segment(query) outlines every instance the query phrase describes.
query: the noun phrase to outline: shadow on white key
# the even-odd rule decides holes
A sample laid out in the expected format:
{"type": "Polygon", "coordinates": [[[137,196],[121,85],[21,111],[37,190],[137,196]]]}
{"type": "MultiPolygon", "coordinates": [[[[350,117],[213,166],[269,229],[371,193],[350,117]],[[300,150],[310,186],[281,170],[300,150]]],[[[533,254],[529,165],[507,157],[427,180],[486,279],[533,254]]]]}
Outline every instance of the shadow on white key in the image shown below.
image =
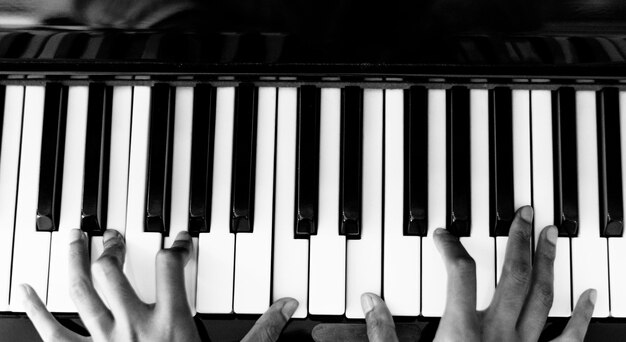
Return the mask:
{"type": "Polygon", "coordinates": [[[232,151],[233,147],[233,136],[235,89],[231,87],[218,87],[216,91],[216,110],[215,129],[213,185],[210,232],[200,234],[198,245],[198,267],[196,307],[198,313],[232,313],[233,292],[235,235],[230,232],[232,151]]]}
{"type": "Polygon", "coordinates": [[[2,141],[0,155],[0,311],[9,311],[9,296],[11,273],[12,251],[14,228],[18,179],[18,173],[20,146],[20,141],[22,130],[22,119],[24,90],[24,86],[8,85],[6,89],[2,134],[2,141]]]}
{"type": "Polygon", "coordinates": [[[346,317],[351,318],[364,318],[360,300],[361,293],[369,292],[381,295],[382,257],[382,195],[383,147],[383,90],[373,89],[365,89],[363,95],[363,133],[362,192],[362,205],[361,238],[347,241],[346,284],[346,317]]]}
{"type": "MultiPolygon", "coordinates": [[[[552,113],[551,94],[550,90],[537,90],[531,92],[532,137],[533,175],[534,234],[535,248],[541,231],[545,226],[554,224],[554,195],[553,172],[552,113]]],[[[553,305],[548,316],[569,316],[571,312],[571,295],[570,286],[571,282],[570,271],[570,249],[569,238],[559,238],[556,243],[556,256],[554,264],[554,296],[553,305]]]]}
{"type": "Polygon", "coordinates": [[[22,143],[19,174],[19,186],[17,200],[12,267],[10,311],[23,311],[18,288],[23,282],[30,285],[45,303],[47,296],[47,287],[50,241],[50,232],[40,232],[36,230],[36,216],[38,201],[40,161],[42,137],[45,90],[45,86],[25,86],[22,143]]]}
{"type": "Polygon", "coordinates": [[[341,121],[341,94],[340,89],[333,89],[327,88],[321,90],[320,125],[319,197],[319,218],[317,235],[310,236],[309,285],[309,313],[317,315],[342,315],[345,311],[345,277],[346,237],[339,235],[339,189],[341,121]]]}
{"type": "Polygon", "coordinates": [[[125,234],[126,246],[126,257],[124,271],[130,282],[141,300],[147,303],[152,303],[156,302],[155,289],[155,257],[161,246],[162,235],[157,233],[144,233],[146,206],[146,187],[150,114],[150,99],[151,89],[147,86],[135,86],[133,92],[133,105],[129,171],[127,213],[125,234]]]}
{"type": "Polygon", "coordinates": [[[59,230],[51,233],[50,262],[48,285],[48,295],[47,308],[52,312],[76,312],[73,300],[69,297],[69,278],[68,273],[69,259],[69,245],[68,234],[72,229],[81,227],[82,194],[85,152],[88,98],[89,92],[88,86],[70,86],[68,96],[68,105],[64,160],[61,211],[59,230]]]}
{"type": "Polygon", "coordinates": [[[599,216],[600,218],[599,199],[598,156],[597,142],[596,115],[596,91],[587,90],[585,91],[576,91],[576,129],[578,172],[578,201],[579,217],[578,236],[571,239],[572,295],[574,302],[587,288],[595,288],[598,292],[593,314],[594,317],[607,317],[609,313],[609,293],[607,247],[607,238],[600,237],[599,216]]]}
{"type": "Polygon", "coordinates": [[[272,302],[284,297],[292,297],[298,301],[299,305],[294,314],[293,318],[303,318],[307,316],[308,300],[308,275],[309,239],[294,239],[295,204],[296,137],[297,125],[297,88],[278,88],[276,147],[276,159],[275,214],[272,286],[272,302]]]}
{"type": "MultiPolygon", "coordinates": [[[[523,206],[532,204],[531,193],[531,153],[530,130],[530,94],[529,90],[524,90],[516,89],[512,91],[512,113],[513,157],[514,200],[514,208],[518,209],[523,206]]],[[[496,279],[499,281],[504,260],[508,237],[498,236],[496,239],[496,279]]]]}
{"type": "Polygon", "coordinates": [[[235,269],[234,312],[244,314],[261,314],[269,308],[270,301],[272,254],[272,231],[274,184],[274,143],[276,116],[276,88],[260,87],[258,91],[258,109],[256,150],[255,199],[254,227],[252,233],[243,233],[237,234],[236,242],[235,269]]]}
{"type": "Polygon", "coordinates": [[[489,233],[489,157],[489,109],[488,105],[489,97],[488,90],[478,89],[471,89],[470,94],[470,143],[471,205],[471,231],[469,237],[460,237],[461,242],[476,263],[476,282],[477,295],[476,300],[477,310],[482,310],[488,307],[495,291],[495,240],[489,233]]]}
{"type": "Polygon", "coordinates": [[[420,236],[403,236],[403,223],[404,193],[405,189],[404,180],[404,91],[400,89],[385,90],[385,170],[384,241],[384,274],[383,279],[384,299],[392,315],[397,316],[418,316],[420,311],[420,236]]]}
{"type": "MultiPolygon", "coordinates": [[[[188,230],[191,159],[194,91],[192,87],[176,87],[173,152],[171,194],[171,210],[169,236],[164,238],[164,248],[170,248],[179,232],[188,230]]],[[[195,314],[196,283],[197,269],[197,257],[198,237],[192,237],[193,248],[191,256],[184,270],[185,286],[188,303],[192,313],[195,314]]]]}
{"type": "MultiPolygon", "coordinates": [[[[619,238],[608,238],[610,278],[610,313],[612,317],[626,317],[626,288],[626,238],[623,237],[619,238]]],[[[626,165],[623,164],[626,159],[626,138],[624,135],[626,131],[626,91],[619,91],[619,109],[620,131],[620,139],[622,171],[622,185],[626,179],[626,165]]],[[[626,191],[622,191],[623,203],[626,204],[626,191]]]]}
{"type": "Polygon", "coordinates": [[[421,313],[425,317],[442,316],[445,306],[447,277],[443,260],[434,244],[433,233],[436,228],[446,228],[446,222],[446,94],[444,89],[429,89],[428,94],[428,181],[428,235],[422,238],[422,306],[421,313]]]}

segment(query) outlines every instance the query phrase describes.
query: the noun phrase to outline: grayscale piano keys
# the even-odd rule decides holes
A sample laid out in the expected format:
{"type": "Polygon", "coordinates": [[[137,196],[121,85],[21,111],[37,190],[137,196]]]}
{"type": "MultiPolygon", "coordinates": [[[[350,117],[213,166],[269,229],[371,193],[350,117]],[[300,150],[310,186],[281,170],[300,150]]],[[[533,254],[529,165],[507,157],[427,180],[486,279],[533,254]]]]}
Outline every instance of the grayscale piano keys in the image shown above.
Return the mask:
{"type": "MultiPolygon", "coordinates": [[[[425,88],[424,112],[427,129],[427,159],[423,163],[428,176],[426,236],[405,233],[409,212],[406,207],[407,183],[406,91],[402,89],[357,89],[362,95],[362,193],[359,238],[347,239],[341,232],[341,88],[320,88],[319,172],[317,233],[296,235],[297,212],[296,197],[298,94],[297,87],[258,87],[256,134],[250,145],[255,151],[254,209],[256,213],[252,232],[231,230],[232,209],[233,143],[236,86],[215,88],[215,127],[210,214],[209,230],[194,232],[192,256],[184,271],[190,311],[205,314],[262,314],[277,298],[294,297],[301,303],[294,317],[324,315],[363,318],[359,297],[364,291],[383,295],[393,316],[441,317],[445,306],[447,274],[432,235],[437,227],[447,228],[447,110],[446,89],[425,88]]],[[[36,222],[40,153],[47,85],[7,85],[0,160],[0,196],[0,212],[15,218],[15,224],[0,216],[12,229],[0,229],[3,258],[0,262],[0,274],[10,275],[12,280],[0,283],[0,310],[21,312],[18,287],[23,281],[31,284],[53,312],[76,311],[67,291],[67,231],[80,225],[89,85],[69,85],[60,223],[58,232],[37,231],[36,222]]],[[[119,230],[126,237],[127,255],[124,271],[141,299],[152,304],[156,299],[155,257],[160,249],[170,247],[179,232],[189,230],[190,200],[195,93],[194,86],[169,85],[173,99],[172,183],[163,190],[172,192],[169,232],[145,232],[152,85],[114,85],[112,103],[107,228],[119,230]]],[[[593,90],[575,90],[575,131],[577,164],[578,236],[559,237],[555,267],[555,300],[550,316],[561,317],[571,315],[571,303],[590,286],[599,290],[594,317],[626,317],[626,298],[618,289],[626,286],[624,265],[626,246],[622,236],[608,238],[601,235],[597,92],[593,90]]],[[[555,223],[554,149],[552,91],[511,89],[511,128],[496,133],[512,137],[513,199],[515,209],[534,202],[534,234],[535,242],[542,228],[555,223]]],[[[507,235],[493,236],[492,231],[490,145],[490,129],[489,89],[456,88],[468,94],[469,134],[470,235],[459,238],[477,264],[477,310],[487,308],[501,274],[507,235]]],[[[102,236],[90,236],[92,262],[102,252],[102,236]]],[[[626,128],[622,116],[626,107],[626,94],[619,92],[620,135],[626,128]]]]}

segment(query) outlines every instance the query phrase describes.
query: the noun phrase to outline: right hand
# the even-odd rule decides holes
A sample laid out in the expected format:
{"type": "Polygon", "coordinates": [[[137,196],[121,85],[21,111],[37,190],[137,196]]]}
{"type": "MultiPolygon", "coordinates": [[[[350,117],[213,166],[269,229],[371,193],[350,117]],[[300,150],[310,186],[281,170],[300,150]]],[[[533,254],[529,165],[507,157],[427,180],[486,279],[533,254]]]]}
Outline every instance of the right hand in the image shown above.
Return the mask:
{"type": "MultiPolygon", "coordinates": [[[[534,265],[530,265],[532,208],[528,206],[519,209],[511,226],[501,278],[489,308],[483,311],[476,311],[476,275],[475,262],[457,238],[444,229],[437,229],[434,233],[434,240],[444,260],[448,277],[446,306],[435,336],[435,341],[537,341],[544,327],[553,299],[553,266],[556,248],[557,229],[553,226],[548,226],[542,230],[535,255],[534,265]]],[[[397,341],[393,319],[387,307],[381,298],[371,293],[364,293],[360,299],[366,318],[368,339],[372,342],[382,342],[397,341]]],[[[593,312],[596,296],[596,290],[590,289],[581,294],[569,322],[559,337],[554,340],[559,342],[570,341],[583,341],[593,312]]]]}

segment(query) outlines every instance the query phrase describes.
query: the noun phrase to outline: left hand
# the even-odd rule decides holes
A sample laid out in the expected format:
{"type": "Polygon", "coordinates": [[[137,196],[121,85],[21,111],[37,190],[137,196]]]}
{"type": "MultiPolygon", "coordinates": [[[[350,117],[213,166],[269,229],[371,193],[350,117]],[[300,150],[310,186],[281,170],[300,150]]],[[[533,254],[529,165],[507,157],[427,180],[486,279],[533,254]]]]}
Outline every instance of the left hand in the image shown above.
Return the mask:
{"type": "MultiPolygon", "coordinates": [[[[22,285],[26,313],[44,341],[191,341],[201,341],[187,301],[183,272],[192,252],[193,246],[191,238],[187,232],[179,233],[171,248],[159,251],[156,260],[156,303],[144,303],[138,297],[122,270],[126,251],[124,239],[117,231],[109,229],[104,234],[104,250],[100,258],[91,264],[88,255],[88,240],[82,231],[76,229],[71,232],[69,267],[69,290],[78,312],[91,337],[85,337],[77,334],[64,327],[52,316],[33,289],[27,285],[22,285]],[[94,281],[98,286],[104,298],[100,298],[94,287],[94,281]]],[[[277,340],[283,328],[298,306],[297,300],[289,298],[283,298],[274,303],[246,336],[243,341],[258,341],[269,342],[277,340]]]]}

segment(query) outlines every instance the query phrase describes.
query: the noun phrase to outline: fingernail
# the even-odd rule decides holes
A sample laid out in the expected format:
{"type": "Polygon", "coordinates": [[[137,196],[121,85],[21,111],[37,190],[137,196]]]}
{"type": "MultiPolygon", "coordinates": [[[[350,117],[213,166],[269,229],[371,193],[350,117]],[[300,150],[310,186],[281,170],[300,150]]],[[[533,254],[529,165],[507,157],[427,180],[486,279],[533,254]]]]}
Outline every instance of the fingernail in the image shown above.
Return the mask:
{"type": "Polygon", "coordinates": [[[595,305],[597,297],[597,290],[593,289],[590,291],[589,298],[590,302],[594,305],[595,305]]]}
{"type": "Polygon", "coordinates": [[[531,223],[533,216],[533,211],[531,207],[530,206],[526,206],[524,207],[523,207],[520,214],[521,214],[522,219],[528,223],[531,223]]]}
{"type": "Polygon", "coordinates": [[[364,293],[361,297],[361,303],[364,314],[366,315],[371,311],[372,311],[375,305],[373,299],[370,294],[364,293]]]}
{"type": "Polygon", "coordinates": [[[445,229],[443,228],[437,228],[436,230],[435,228],[434,234],[437,235],[443,234],[445,233],[445,229]]]}
{"type": "Polygon", "coordinates": [[[111,239],[116,238],[121,238],[121,235],[117,230],[113,229],[108,229],[104,232],[103,237],[103,241],[105,242],[111,239]]]}
{"type": "Polygon", "coordinates": [[[83,234],[82,230],[78,229],[72,229],[69,233],[69,238],[70,242],[72,242],[80,240],[83,238],[83,234]]]}
{"type": "Polygon", "coordinates": [[[21,284],[20,287],[22,288],[24,295],[29,296],[31,295],[32,291],[32,289],[26,284],[21,284]]]}
{"type": "Polygon", "coordinates": [[[546,234],[547,240],[554,245],[555,245],[558,237],[558,231],[556,227],[552,226],[553,227],[549,227],[546,234]]]}
{"type": "Polygon", "coordinates": [[[182,230],[184,231],[179,232],[176,238],[176,239],[183,240],[187,240],[191,238],[190,233],[189,235],[188,231],[182,230]]]}
{"type": "Polygon", "coordinates": [[[293,299],[290,299],[284,304],[282,309],[281,310],[281,314],[288,320],[292,317],[297,308],[299,304],[297,300],[293,299]]]}

